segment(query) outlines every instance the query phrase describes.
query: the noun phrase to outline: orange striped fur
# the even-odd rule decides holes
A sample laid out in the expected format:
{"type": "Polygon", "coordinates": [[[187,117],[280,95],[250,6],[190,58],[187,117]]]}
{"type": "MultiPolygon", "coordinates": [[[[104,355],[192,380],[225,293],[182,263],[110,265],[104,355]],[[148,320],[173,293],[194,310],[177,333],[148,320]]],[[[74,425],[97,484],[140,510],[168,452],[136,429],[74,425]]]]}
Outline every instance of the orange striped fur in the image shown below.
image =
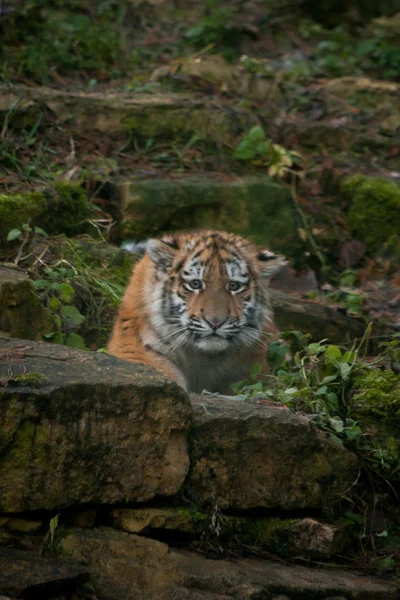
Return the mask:
{"type": "Polygon", "coordinates": [[[259,362],[266,371],[265,353],[268,340],[277,333],[273,324],[268,292],[268,279],[285,265],[284,259],[267,250],[259,250],[240,236],[223,232],[207,230],[193,233],[184,233],[148,241],[146,254],[136,265],[119,310],[108,346],[110,353],[124,359],[150,365],[162,371],[188,391],[199,392],[206,389],[212,392],[229,393],[231,383],[248,377],[252,364],[259,362]]]}

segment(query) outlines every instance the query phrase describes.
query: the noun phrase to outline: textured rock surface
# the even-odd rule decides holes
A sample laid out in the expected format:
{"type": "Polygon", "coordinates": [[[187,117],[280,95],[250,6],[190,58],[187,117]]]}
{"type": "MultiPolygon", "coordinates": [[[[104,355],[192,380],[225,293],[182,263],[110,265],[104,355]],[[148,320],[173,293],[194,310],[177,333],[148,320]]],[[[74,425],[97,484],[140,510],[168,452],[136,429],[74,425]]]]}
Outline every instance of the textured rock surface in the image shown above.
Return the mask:
{"type": "Polygon", "coordinates": [[[179,508],[169,508],[139,508],[135,509],[117,508],[112,511],[113,524],[116,528],[132,533],[138,533],[146,529],[164,529],[188,532],[194,531],[194,520],[188,510],[183,510],[179,508]]]}
{"type": "Polygon", "coordinates": [[[90,571],[96,594],[115,600],[125,600],[129,598],[146,598],[150,600],[252,600],[286,596],[291,600],[320,599],[339,595],[346,600],[395,600],[400,589],[396,583],[349,573],[339,570],[309,569],[298,566],[287,566],[266,561],[248,559],[235,561],[213,561],[192,553],[170,549],[164,543],[134,535],[103,528],[98,530],[72,532],[63,539],[62,546],[64,554],[84,563],[90,571]]]}
{"type": "Polygon", "coordinates": [[[220,508],[250,509],[260,507],[290,510],[308,508],[321,508],[334,502],[336,494],[343,494],[357,477],[357,462],[355,456],[343,448],[330,442],[329,437],[316,429],[309,419],[295,414],[283,407],[270,407],[232,398],[207,395],[192,395],[191,398],[195,413],[195,425],[190,434],[191,469],[186,482],[186,490],[194,501],[213,505],[217,503],[220,508]]]}
{"type": "MultiPolygon", "coordinates": [[[[225,548],[235,549],[239,545],[261,548],[283,557],[300,556],[325,561],[344,549],[345,533],[342,527],[322,522],[313,518],[293,519],[265,518],[229,516],[220,514],[218,519],[219,527],[219,539],[215,541],[225,548]]],[[[189,533],[196,532],[198,540],[202,535],[210,536],[210,516],[204,513],[192,512],[187,508],[171,507],[151,507],[147,508],[117,508],[112,511],[111,520],[113,527],[131,533],[140,533],[151,536],[150,530],[165,530],[189,533]]]]}
{"type": "Polygon", "coordinates": [[[51,332],[53,327],[50,312],[41,305],[38,297],[33,290],[31,281],[28,275],[16,269],[0,266],[0,331],[8,333],[12,336],[40,340],[43,334],[51,332]]]}
{"type": "Polygon", "coordinates": [[[333,344],[339,344],[352,339],[356,337],[361,338],[365,330],[365,325],[361,319],[355,319],[342,314],[330,307],[273,289],[270,290],[271,302],[274,312],[274,320],[281,331],[286,331],[297,330],[310,333],[313,340],[318,341],[322,339],[327,339],[333,344]]]}
{"type": "Polygon", "coordinates": [[[223,136],[233,141],[240,130],[246,129],[255,119],[251,111],[243,109],[226,109],[211,104],[208,98],[196,95],[167,92],[148,94],[95,93],[69,92],[43,87],[32,88],[23,85],[0,86],[0,122],[4,119],[11,108],[15,109],[14,121],[24,127],[34,123],[44,106],[51,110],[60,122],[68,121],[68,126],[76,127],[82,131],[97,130],[106,133],[123,133],[149,137],[181,136],[186,133],[201,133],[204,138],[210,137],[218,140],[223,136]]]}
{"type": "Polygon", "coordinates": [[[67,592],[74,592],[78,586],[89,580],[88,570],[77,563],[44,558],[32,553],[16,550],[0,548],[0,593],[13,597],[22,598],[49,598],[67,592]]]}
{"type": "Polygon", "coordinates": [[[266,176],[238,178],[233,181],[222,181],[210,178],[191,178],[175,180],[166,180],[160,179],[135,181],[120,185],[115,192],[122,207],[123,229],[127,237],[133,235],[141,239],[180,229],[207,228],[226,230],[248,237],[258,244],[265,244],[267,239],[272,251],[295,254],[299,247],[296,216],[290,194],[286,188],[266,176]]]}
{"type": "Polygon", "coordinates": [[[181,487],[188,468],[186,433],[191,419],[191,408],[188,398],[178,386],[153,369],[123,361],[107,355],[84,352],[60,346],[12,339],[0,335],[0,510],[4,512],[18,512],[26,510],[58,508],[90,502],[101,503],[147,501],[158,495],[172,495],[181,487]]]}
{"type": "Polygon", "coordinates": [[[345,533],[342,527],[322,522],[313,518],[293,519],[265,518],[253,518],[224,516],[219,519],[220,529],[220,540],[223,547],[235,547],[235,543],[244,544],[244,546],[261,548],[285,558],[294,557],[312,558],[318,560],[327,560],[339,552],[343,551],[345,540],[345,533]]]}

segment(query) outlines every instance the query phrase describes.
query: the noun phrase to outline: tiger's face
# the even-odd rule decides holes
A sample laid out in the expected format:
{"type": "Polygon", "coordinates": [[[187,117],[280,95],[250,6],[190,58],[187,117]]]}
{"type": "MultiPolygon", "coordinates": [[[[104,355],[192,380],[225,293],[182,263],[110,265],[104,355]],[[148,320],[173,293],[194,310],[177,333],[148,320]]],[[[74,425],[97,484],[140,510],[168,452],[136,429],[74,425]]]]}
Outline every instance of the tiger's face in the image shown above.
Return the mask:
{"type": "Polygon", "coordinates": [[[236,345],[254,347],[262,343],[263,329],[270,316],[267,286],[267,280],[285,264],[284,259],[267,250],[259,251],[247,241],[239,236],[215,231],[205,231],[197,233],[187,234],[148,241],[147,253],[155,265],[155,279],[151,297],[151,307],[154,327],[172,352],[186,345],[202,352],[215,354],[225,352],[236,345]]]}

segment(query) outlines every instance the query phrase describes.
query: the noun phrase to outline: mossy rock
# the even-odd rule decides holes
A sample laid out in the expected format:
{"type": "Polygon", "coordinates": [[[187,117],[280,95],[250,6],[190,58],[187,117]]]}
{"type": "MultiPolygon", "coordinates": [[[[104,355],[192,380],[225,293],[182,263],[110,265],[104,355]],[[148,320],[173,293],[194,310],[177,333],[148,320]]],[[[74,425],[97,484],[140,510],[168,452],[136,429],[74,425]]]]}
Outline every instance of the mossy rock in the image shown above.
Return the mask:
{"type": "Polygon", "coordinates": [[[372,442],[378,452],[384,450],[388,460],[393,466],[397,460],[400,465],[400,375],[389,370],[383,371],[376,369],[363,372],[356,378],[353,384],[353,392],[349,406],[349,415],[360,422],[361,427],[371,435],[372,442]]]}
{"type": "Polygon", "coordinates": [[[372,252],[381,254],[387,252],[397,260],[400,260],[400,232],[399,228],[400,218],[400,187],[397,183],[381,177],[366,177],[359,174],[345,178],[341,185],[341,191],[350,201],[350,206],[348,214],[348,222],[353,236],[361,240],[367,244],[368,249],[372,252]]]}
{"type": "Polygon", "coordinates": [[[117,192],[121,200],[123,218],[122,235],[140,240],[169,231],[210,228],[230,231],[244,236],[261,245],[270,246],[273,250],[292,256],[298,255],[301,242],[298,237],[295,211],[288,189],[266,177],[251,177],[233,181],[220,181],[212,179],[198,179],[194,178],[176,181],[162,180],[147,180],[121,184],[117,192]]]}
{"type": "Polygon", "coordinates": [[[46,308],[41,305],[38,297],[33,289],[29,276],[20,271],[6,267],[0,267],[0,331],[8,333],[12,336],[36,340],[41,340],[43,335],[50,333],[53,329],[53,325],[50,312],[46,308]]]}
{"type": "Polygon", "coordinates": [[[127,137],[182,139],[182,136],[189,137],[195,134],[201,138],[219,143],[223,140],[232,144],[239,134],[258,121],[254,112],[243,107],[210,102],[208,97],[164,91],[162,93],[142,94],[122,93],[99,93],[69,92],[42,87],[31,88],[23,85],[4,86],[0,85],[0,123],[4,121],[12,108],[14,126],[25,127],[33,126],[45,106],[49,109],[58,122],[68,124],[68,128],[75,128],[82,132],[93,131],[111,134],[122,134],[127,137]]]}
{"type": "Polygon", "coordinates": [[[345,533],[343,528],[334,525],[321,522],[315,519],[307,518],[300,519],[298,518],[284,519],[273,517],[253,518],[221,516],[221,541],[234,546],[238,541],[248,547],[261,548],[283,557],[300,556],[304,558],[327,559],[343,549],[345,541],[345,533]]]}
{"type": "Polygon", "coordinates": [[[20,228],[25,222],[34,221],[46,212],[47,204],[44,195],[38,191],[25,194],[0,194],[0,243],[5,241],[7,235],[10,230],[20,228]]]}
{"type": "Polygon", "coordinates": [[[53,187],[40,192],[32,192],[24,194],[0,194],[0,247],[5,245],[8,232],[13,229],[19,229],[28,222],[31,226],[37,225],[46,230],[47,233],[63,233],[72,234],[87,229],[87,219],[93,216],[93,208],[84,190],[80,184],[76,183],[58,182],[53,187]]]}

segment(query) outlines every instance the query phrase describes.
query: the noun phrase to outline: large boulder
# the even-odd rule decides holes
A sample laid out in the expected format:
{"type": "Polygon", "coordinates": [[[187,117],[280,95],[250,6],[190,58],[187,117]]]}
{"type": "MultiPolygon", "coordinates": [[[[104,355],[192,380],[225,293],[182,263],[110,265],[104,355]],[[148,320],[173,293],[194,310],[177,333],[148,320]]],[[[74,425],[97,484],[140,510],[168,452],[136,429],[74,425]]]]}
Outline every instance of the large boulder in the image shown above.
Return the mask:
{"type": "Polygon", "coordinates": [[[264,560],[245,559],[232,561],[222,560],[210,560],[193,553],[171,549],[165,543],[127,533],[104,528],[96,530],[67,531],[61,543],[63,554],[83,563],[89,570],[96,593],[111,600],[125,600],[129,598],[146,598],[150,600],[240,600],[271,599],[281,593],[293,600],[308,599],[320,600],[339,596],[345,600],[395,600],[400,589],[395,582],[366,577],[336,569],[310,569],[300,566],[288,566],[264,560]]]}
{"type": "Polygon", "coordinates": [[[357,458],[343,447],[332,442],[328,435],[318,430],[308,417],[299,415],[282,406],[267,406],[260,403],[210,395],[191,395],[195,423],[190,435],[191,468],[185,484],[188,495],[197,503],[217,506],[222,509],[252,509],[261,507],[270,509],[297,510],[308,508],[323,510],[332,506],[336,498],[345,492],[357,478],[357,458]]]}
{"type": "Polygon", "coordinates": [[[177,385],[157,371],[143,365],[136,365],[102,353],[90,353],[50,344],[11,339],[0,334],[0,512],[61,508],[84,503],[146,502],[157,495],[174,495],[182,484],[189,466],[186,438],[191,416],[191,409],[188,397],[177,385]]]}

